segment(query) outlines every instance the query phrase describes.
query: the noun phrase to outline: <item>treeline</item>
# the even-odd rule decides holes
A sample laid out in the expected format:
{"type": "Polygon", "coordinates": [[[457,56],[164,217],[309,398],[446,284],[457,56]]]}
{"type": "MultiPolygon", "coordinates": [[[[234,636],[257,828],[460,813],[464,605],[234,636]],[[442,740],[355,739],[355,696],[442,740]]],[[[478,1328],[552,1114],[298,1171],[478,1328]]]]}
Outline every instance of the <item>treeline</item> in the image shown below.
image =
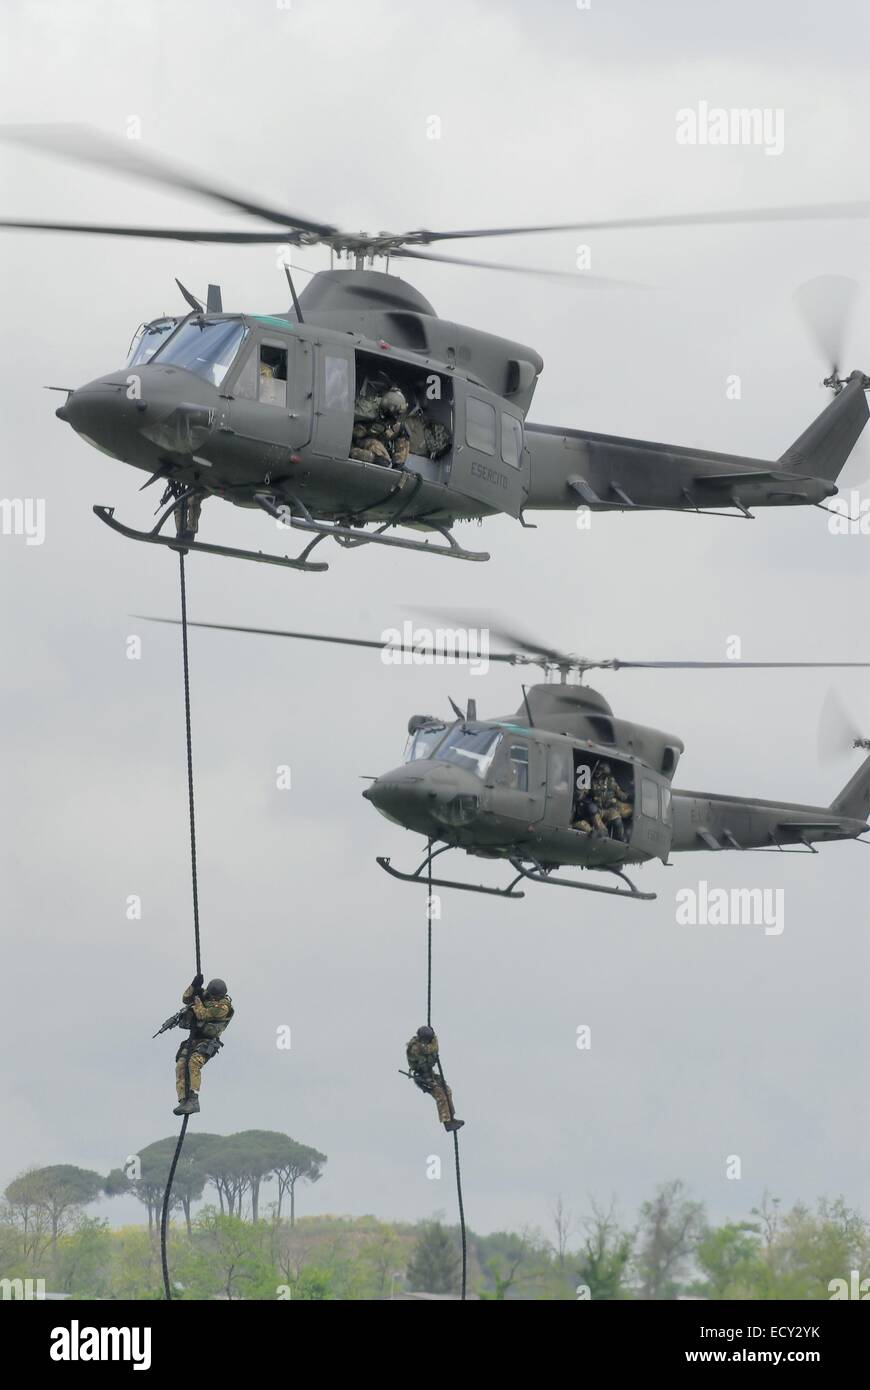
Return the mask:
{"type": "MultiPolygon", "coordinates": [[[[558,1198],[552,1212],[550,1229],[468,1235],[470,1295],[493,1300],[665,1300],[678,1298],[802,1300],[855,1296],[863,1278],[870,1291],[870,1224],[840,1199],[787,1207],[769,1195],[741,1221],[713,1224],[679,1180],[661,1185],[629,1224],[595,1202],[577,1219],[558,1198]]],[[[317,1180],[327,1159],[302,1145],[308,1167],[286,1149],[273,1152],[272,1174],[283,1156],[284,1183],[265,1215],[256,1200],[267,1145],[280,1137],[255,1131],[227,1137],[201,1135],[177,1203],[185,1219],[170,1226],[169,1264],[179,1299],[335,1300],[386,1299],[410,1292],[457,1294],[460,1280],[459,1230],[439,1219],[413,1224],[327,1216],[291,1217],[293,1183],[317,1180]],[[210,1186],[222,1201],[190,1213],[197,1192],[210,1186]],[[218,1166],[219,1145],[227,1148],[218,1166]]],[[[47,1289],[81,1298],[149,1299],[162,1297],[156,1215],[174,1140],[165,1140],[142,1151],[142,1175],[137,1179],[118,1169],[107,1177],[66,1166],[30,1171],[9,1184],[0,1218],[0,1279],[44,1277],[47,1289]],[[136,1193],[149,1211],[150,1225],[116,1230],[85,1212],[89,1203],[110,1190],[130,1191],[121,1181],[148,1184],[136,1193]]]]}
{"type": "MultiPolygon", "coordinates": [[[[175,1173],[170,1210],[183,1212],[189,1236],[192,1230],[191,1213],[193,1204],[203,1199],[207,1186],[214,1190],[222,1214],[242,1216],[245,1208],[257,1223],[262,1183],[276,1181],[275,1213],[279,1222],[286,1204],[291,1226],[295,1223],[297,1185],[318,1182],[328,1157],[280,1132],[251,1130],[225,1136],[199,1133],[187,1136],[175,1173]]],[[[29,1169],[13,1180],[4,1191],[7,1216],[19,1225],[29,1252],[45,1244],[56,1245],[59,1234],[66,1232],[86,1207],[103,1197],[133,1196],[146,1207],[149,1232],[159,1216],[177,1137],[171,1136],[146,1146],[104,1177],[97,1172],[63,1164],[29,1169]]]]}

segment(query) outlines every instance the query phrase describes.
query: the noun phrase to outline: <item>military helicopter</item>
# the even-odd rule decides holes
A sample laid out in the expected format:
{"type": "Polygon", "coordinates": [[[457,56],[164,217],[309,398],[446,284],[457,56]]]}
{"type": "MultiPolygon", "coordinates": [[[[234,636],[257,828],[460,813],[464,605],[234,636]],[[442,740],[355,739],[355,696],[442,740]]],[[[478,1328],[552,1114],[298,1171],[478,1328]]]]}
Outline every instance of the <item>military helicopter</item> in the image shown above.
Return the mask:
{"type": "MultiPolygon", "coordinates": [[[[870,662],[772,662],[592,659],[546,647],[516,630],[487,621],[485,630],[512,645],[513,650],[487,654],[487,661],[542,668],[545,682],[523,689],[522,703],[514,713],[481,720],[472,699],[464,712],[451,700],[454,720],[420,714],[410,718],[403,764],[375,778],[362,794],[387,819],[427,838],[427,855],[413,873],[400,872],[385,856],[376,860],[383,870],[401,881],[517,899],[519,882],[571,888],[649,901],[658,895],[638,890],[624,868],[694,850],[816,852],[814,843],[859,838],[870,829],[870,755],[826,808],[683,789],[671,785],[685,744],[677,736],[617,717],[605,697],[582,682],[588,670],[659,669],[663,670],[869,668],[870,662]],[[431,861],[449,849],[509,863],[516,876],[502,888],[431,877],[431,861]],[[563,866],[609,873],[627,886],[581,882],[554,875],[563,866]],[[615,815],[596,805],[598,777],[603,768],[620,790],[615,815]]],[[[434,638],[399,643],[217,623],[191,622],[189,626],[408,653],[416,659],[436,655],[434,638]]],[[[828,715],[841,745],[844,716],[834,708],[828,715]]],[[[870,739],[851,734],[851,747],[870,753],[870,739]]]]}
{"type": "Polygon", "coordinates": [[[125,366],[69,392],[57,415],[95,448],[165,484],[158,520],[150,533],[125,526],[108,506],[93,507],[101,521],[134,540],[312,571],[328,568],[309,555],[327,537],[347,549],[373,543],[473,562],[490,557],[462,546],[452,532],[455,522],[505,514],[528,526],[527,513],[539,510],[678,511],[751,518],[751,507],[819,505],[837,492],[836,480],[866,422],[869,378],[858,370],[843,378],[835,360],[825,381],[836,397],[776,462],[536,423],[526,420],[543,362],[534,348],[440,318],[420,291],[388,271],[392,258],[551,276],[576,286],[611,287],[622,282],[439,254],[430,247],[445,241],[566,231],[719,225],[870,217],[868,202],[593,220],[557,225],[353,234],[221,187],[207,179],[78,127],[38,125],[0,128],[5,140],[211,200],[271,224],[270,230],[222,231],[5,219],[0,227],[243,245],[329,246],[333,264],[297,295],[288,269],[292,308],[267,315],[224,311],[220,286],[210,285],[205,305],[177,281],[191,312],[150,320],[138,330],[125,366]],[[295,558],[197,541],[200,504],[209,497],[260,510],[312,539],[295,558]],[[402,450],[355,448],[363,409],[391,394],[406,405],[378,424],[406,439],[402,450]],[[386,261],[386,273],[372,269],[376,258],[386,261]],[[173,515],[177,533],[162,534],[173,515]]]}

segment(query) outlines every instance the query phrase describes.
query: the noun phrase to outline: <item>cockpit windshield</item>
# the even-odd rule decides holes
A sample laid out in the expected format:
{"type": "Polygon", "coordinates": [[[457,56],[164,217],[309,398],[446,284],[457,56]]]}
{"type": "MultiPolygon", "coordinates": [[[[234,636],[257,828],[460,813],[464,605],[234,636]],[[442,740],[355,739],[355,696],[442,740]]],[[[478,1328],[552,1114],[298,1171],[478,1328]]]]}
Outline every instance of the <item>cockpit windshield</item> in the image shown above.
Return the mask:
{"type": "Polygon", "coordinates": [[[198,316],[185,322],[155,356],[160,365],[172,365],[189,370],[217,386],[221,384],[241,345],[246,331],[243,323],[236,319],[214,319],[198,316]]]}
{"type": "Polygon", "coordinates": [[[485,777],[491,765],[498,744],[502,736],[499,730],[485,729],[474,730],[459,724],[450,733],[432,756],[437,760],[448,761],[473,772],[481,778],[485,777]]]}
{"type": "Polygon", "coordinates": [[[148,362],[178,325],[179,318],[163,318],[143,325],[138,329],[131,346],[126,365],[130,367],[148,362]]]}
{"type": "Polygon", "coordinates": [[[443,737],[446,729],[446,724],[438,724],[419,728],[410,736],[406,745],[403,761],[407,763],[416,760],[430,758],[443,737]]]}

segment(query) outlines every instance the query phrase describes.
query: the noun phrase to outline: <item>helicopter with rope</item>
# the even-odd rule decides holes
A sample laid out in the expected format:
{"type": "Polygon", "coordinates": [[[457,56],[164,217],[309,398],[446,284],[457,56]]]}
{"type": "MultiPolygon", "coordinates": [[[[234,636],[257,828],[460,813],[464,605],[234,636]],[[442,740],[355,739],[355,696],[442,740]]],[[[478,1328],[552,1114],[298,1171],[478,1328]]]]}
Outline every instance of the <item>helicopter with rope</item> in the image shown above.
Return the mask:
{"type": "Polygon", "coordinates": [[[369,543],[475,562],[490,558],[459,543],[455,524],[505,514],[528,528],[527,513],[538,511],[673,511],[752,518],[752,507],[824,506],[867,420],[870,378],[859,371],[841,376],[839,346],[825,347],[834,398],[779,459],[772,461],[530,422],[527,418],[544,360],[533,347],[441,318],[418,289],[388,271],[391,260],[434,262],[548,277],[573,288],[626,289],[625,281],[445,255],[431,248],[447,241],[548,233],[867,218],[870,202],[857,202],[579,221],[570,224],[355,234],[223,188],[201,176],[77,126],[0,127],[1,140],[210,200],[270,224],[270,228],[226,231],[3,219],[3,229],[239,245],[328,246],[334,267],[316,274],[300,296],[285,265],[293,307],[270,315],[224,311],[220,286],[210,285],[204,303],[177,281],[190,312],[148,321],[137,332],[125,367],[67,392],[56,414],[92,446],[149,476],[143,485],[164,484],[158,519],[150,532],[126,526],[109,506],[94,506],[95,514],[118,533],[137,541],[313,571],[329,568],[310,554],[327,538],[348,550],[369,543]],[[311,539],[296,557],[244,550],[197,539],[201,505],[210,498],[257,510],[311,539]],[[367,436],[375,416],[381,448],[367,436]]]}
{"type": "MultiPolygon", "coordinates": [[[[679,736],[618,717],[604,696],[583,682],[589,670],[782,670],[870,668],[870,661],[714,661],[591,659],[549,647],[516,629],[487,619],[480,629],[510,644],[510,650],[487,653],[486,661],[542,668],[545,680],[526,689],[516,712],[482,719],[472,699],[464,711],[451,699],[454,719],[425,714],[411,716],[402,764],[374,778],[362,794],[385,818],[425,838],[428,851],[418,868],[406,874],[379,856],[379,866],[400,881],[519,899],[519,883],[565,887],[649,901],[658,895],[638,890],[625,869],[695,850],[818,853],[814,844],[861,838],[870,828],[870,740],[851,728],[841,706],[828,700],[823,716],[827,748],[863,750],[868,756],[827,807],[675,788],[673,781],[684,746],[679,736]],[[449,850],[509,864],[515,875],[504,888],[431,877],[432,860],[449,850]],[[563,866],[615,877],[625,886],[555,876],[563,866]]],[[[189,620],[190,627],[329,643],[411,656],[419,663],[438,655],[431,635],[412,644],[189,620]]]]}

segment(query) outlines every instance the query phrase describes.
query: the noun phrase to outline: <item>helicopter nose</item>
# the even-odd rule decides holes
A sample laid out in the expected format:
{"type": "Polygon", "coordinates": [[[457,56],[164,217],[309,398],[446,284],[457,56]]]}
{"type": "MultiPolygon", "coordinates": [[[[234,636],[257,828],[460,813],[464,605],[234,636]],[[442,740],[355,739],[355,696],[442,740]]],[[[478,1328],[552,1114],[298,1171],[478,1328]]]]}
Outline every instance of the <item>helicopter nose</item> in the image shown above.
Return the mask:
{"type": "Polygon", "coordinates": [[[361,792],[363,797],[371,802],[384,817],[408,828],[431,832],[435,826],[450,826],[456,828],[469,824],[479,811],[481,784],[474,775],[449,764],[422,759],[395,769],[379,778],[361,792]]]}
{"type": "Polygon", "coordinates": [[[129,433],[132,417],[137,417],[136,403],[127,399],[125,383],[116,376],[98,379],[70,393],[65,403],[56,410],[56,416],[69,425],[83,438],[97,448],[113,457],[123,458],[125,438],[129,433]]]}
{"type": "Polygon", "coordinates": [[[72,392],[55,414],[88,442],[103,452],[122,460],[149,463],[155,447],[163,453],[189,455],[200,449],[215,425],[217,396],[213,385],[187,372],[147,365],[132,373],[118,372],[96,380],[72,392]]]}

